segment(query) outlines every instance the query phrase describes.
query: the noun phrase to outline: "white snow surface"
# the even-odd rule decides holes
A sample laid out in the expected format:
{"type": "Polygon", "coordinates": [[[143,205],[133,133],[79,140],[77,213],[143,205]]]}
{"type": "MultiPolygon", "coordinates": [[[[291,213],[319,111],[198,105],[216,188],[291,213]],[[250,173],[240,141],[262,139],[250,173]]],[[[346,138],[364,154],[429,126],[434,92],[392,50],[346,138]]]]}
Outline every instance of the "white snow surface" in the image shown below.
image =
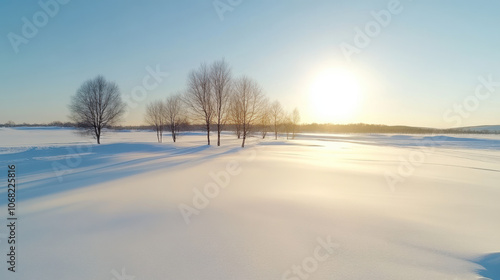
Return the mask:
{"type": "Polygon", "coordinates": [[[156,133],[147,131],[106,132],[100,146],[68,129],[48,128],[0,128],[0,247],[0,279],[133,279],[137,280],[170,279],[369,279],[373,280],[402,279],[500,279],[500,136],[476,135],[348,135],[302,134],[293,140],[251,137],[243,150],[239,141],[229,133],[224,134],[221,147],[207,146],[205,133],[186,133],[174,144],[166,133],[163,144],[155,143],[156,133]],[[8,272],[7,255],[7,165],[16,164],[17,184],[16,273],[8,272]],[[180,210],[182,204],[198,211],[185,219],[180,210]],[[319,245],[329,238],[334,245],[328,251],[319,245]],[[400,180],[392,184],[387,181],[388,174],[400,180]],[[315,259],[318,249],[326,259],[315,259]],[[193,200],[207,205],[197,208],[193,200]],[[293,266],[297,266],[301,274],[293,273],[293,266]]]}

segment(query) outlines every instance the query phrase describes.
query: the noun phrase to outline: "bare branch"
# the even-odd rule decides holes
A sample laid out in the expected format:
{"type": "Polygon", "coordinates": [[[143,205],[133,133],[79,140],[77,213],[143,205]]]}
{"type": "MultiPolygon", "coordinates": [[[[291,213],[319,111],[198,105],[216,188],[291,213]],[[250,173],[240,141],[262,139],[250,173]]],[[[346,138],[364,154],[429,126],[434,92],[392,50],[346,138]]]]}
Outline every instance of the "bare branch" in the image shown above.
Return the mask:
{"type": "Polygon", "coordinates": [[[69,108],[71,113],[69,117],[83,129],[94,136],[99,144],[103,129],[107,127],[112,126],[118,123],[125,112],[125,104],[122,100],[119,88],[114,82],[107,81],[103,76],[100,75],[95,78],[88,80],[83,83],[72,98],[69,108]]]}

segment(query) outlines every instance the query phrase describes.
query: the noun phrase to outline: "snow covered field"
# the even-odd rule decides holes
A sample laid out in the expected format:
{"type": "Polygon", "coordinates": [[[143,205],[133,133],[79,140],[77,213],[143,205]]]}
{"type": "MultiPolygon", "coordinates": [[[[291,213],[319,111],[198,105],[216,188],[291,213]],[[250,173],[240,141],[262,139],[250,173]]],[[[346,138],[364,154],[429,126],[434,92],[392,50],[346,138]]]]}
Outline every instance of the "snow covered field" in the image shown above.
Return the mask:
{"type": "Polygon", "coordinates": [[[203,133],[191,133],[180,138],[176,143],[155,143],[155,132],[128,131],[107,133],[99,146],[68,129],[46,128],[0,128],[0,218],[0,250],[3,260],[8,259],[7,196],[7,165],[16,164],[17,184],[16,273],[8,271],[9,264],[4,260],[0,266],[0,279],[131,279],[142,280],[165,279],[381,279],[433,279],[446,280],[500,278],[500,136],[323,135],[306,133],[295,140],[251,139],[243,151],[233,135],[225,135],[221,147],[206,147],[203,133]]]}

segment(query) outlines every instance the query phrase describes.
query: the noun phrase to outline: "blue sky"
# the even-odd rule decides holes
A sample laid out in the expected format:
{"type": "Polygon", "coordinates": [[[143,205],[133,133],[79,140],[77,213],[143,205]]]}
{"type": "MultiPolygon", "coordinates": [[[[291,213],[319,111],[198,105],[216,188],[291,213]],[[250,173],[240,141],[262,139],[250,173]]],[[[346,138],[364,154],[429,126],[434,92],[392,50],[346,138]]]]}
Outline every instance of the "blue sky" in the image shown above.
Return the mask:
{"type": "MultiPolygon", "coordinates": [[[[464,125],[500,124],[500,88],[494,81],[500,81],[500,16],[500,2],[492,0],[476,1],[421,1],[400,0],[400,13],[391,15],[391,21],[372,37],[369,44],[347,60],[340,47],[344,43],[354,46],[355,28],[363,29],[374,20],[372,13],[387,9],[392,0],[328,1],[283,0],[279,1],[243,0],[219,17],[212,1],[94,1],[72,0],[65,4],[58,4],[59,10],[30,38],[24,38],[29,42],[19,44],[17,54],[8,34],[22,36],[23,18],[33,23],[33,16],[44,12],[38,1],[19,1],[7,0],[0,3],[0,49],[0,98],[0,123],[11,120],[17,123],[48,122],[67,119],[70,98],[83,81],[101,74],[118,84],[123,95],[130,97],[135,87],[141,86],[149,68],[168,72],[168,78],[163,78],[154,89],[148,90],[146,99],[134,100],[124,124],[142,124],[144,108],[148,102],[184,90],[188,72],[203,63],[225,58],[231,66],[235,76],[247,75],[259,81],[269,98],[279,100],[289,111],[298,106],[305,122],[355,123],[359,122],[441,127],[464,125]],[[329,68],[342,69],[354,76],[361,88],[359,101],[348,117],[328,118],[319,115],[311,100],[310,87],[320,73],[329,68]],[[494,82],[486,98],[479,99],[473,94],[480,84],[478,76],[494,82]],[[469,105],[459,112],[456,105],[464,106],[464,102],[469,105]]],[[[342,104],[341,98],[327,101],[342,104]]],[[[237,1],[220,0],[228,5],[237,1]]],[[[52,0],[40,0],[46,4],[52,0]]]]}

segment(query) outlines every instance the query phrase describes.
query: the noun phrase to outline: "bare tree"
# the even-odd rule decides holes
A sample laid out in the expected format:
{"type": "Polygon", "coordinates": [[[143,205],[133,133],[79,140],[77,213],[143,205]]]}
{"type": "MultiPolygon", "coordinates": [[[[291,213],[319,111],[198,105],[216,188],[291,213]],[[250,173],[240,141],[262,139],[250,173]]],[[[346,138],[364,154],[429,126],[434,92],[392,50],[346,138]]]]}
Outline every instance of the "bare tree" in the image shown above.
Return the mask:
{"type": "Polygon", "coordinates": [[[238,139],[241,139],[242,131],[241,133],[242,127],[242,122],[241,109],[239,105],[238,96],[236,95],[231,95],[229,103],[229,110],[228,115],[229,113],[229,121],[234,125],[235,131],[236,134],[238,139]]]}
{"type": "Polygon", "coordinates": [[[92,134],[99,145],[103,129],[104,128],[118,123],[125,112],[125,104],[122,100],[119,88],[114,82],[107,81],[103,76],[100,75],[95,78],[88,80],[82,84],[73,97],[69,106],[70,112],[70,119],[76,123],[88,133],[92,134]]]}
{"type": "Polygon", "coordinates": [[[298,109],[299,108],[295,108],[292,113],[291,119],[292,125],[292,139],[295,139],[296,134],[298,131],[298,127],[300,123],[300,113],[298,109]]]}
{"type": "Polygon", "coordinates": [[[214,103],[214,110],[215,120],[217,127],[217,146],[220,146],[220,142],[221,132],[226,122],[226,117],[228,112],[228,106],[231,89],[231,70],[223,58],[222,60],[213,63],[210,70],[211,85],[213,93],[214,103]]]}
{"type": "Polygon", "coordinates": [[[179,94],[168,97],[165,102],[165,110],[164,115],[171,132],[173,142],[176,142],[181,125],[185,120],[182,114],[182,103],[181,96],[182,95],[179,94]]]}
{"type": "Polygon", "coordinates": [[[282,107],[279,101],[275,101],[271,104],[270,109],[271,119],[274,130],[275,138],[276,141],[278,137],[279,128],[282,121],[283,116],[284,112],[282,107]]]}
{"type": "Polygon", "coordinates": [[[156,131],[158,143],[162,143],[162,139],[164,128],[166,124],[166,107],[164,102],[157,100],[147,105],[146,109],[145,120],[147,124],[153,126],[156,131]]]}
{"type": "Polygon", "coordinates": [[[266,136],[271,124],[271,104],[270,106],[269,101],[266,97],[262,103],[261,111],[259,119],[259,125],[261,129],[261,134],[263,140],[266,136]]]}
{"type": "Polygon", "coordinates": [[[282,123],[282,124],[284,128],[286,135],[287,141],[289,138],[289,136],[292,131],[293,127],[292,116],[292,114],[286,112],[283,114],[282,123]]]}
{"type": "Polygon", "coordinates": [[[188,88],[184,96],[184,100],[195,120],[204,122],[206,128],[208,145],[210,145],[210,128],[214,115],[215,110],[214,99],[212,95],[211,86],[210,71],[206,64],[202,64],[199,69],[191,72],[188,78],[188,88]]]}
{"type": "Polygon", "coordinates": [[[250,132],[252,127],[258,119],[262,107],[264,96],[262,93],[262,90],[259,84],[255,81],[247,77],[242,77],[235,82],[235,105],[238,111],[240,112],[242,129],[242,147],[244,147],[246,139],[250,132]]]}

